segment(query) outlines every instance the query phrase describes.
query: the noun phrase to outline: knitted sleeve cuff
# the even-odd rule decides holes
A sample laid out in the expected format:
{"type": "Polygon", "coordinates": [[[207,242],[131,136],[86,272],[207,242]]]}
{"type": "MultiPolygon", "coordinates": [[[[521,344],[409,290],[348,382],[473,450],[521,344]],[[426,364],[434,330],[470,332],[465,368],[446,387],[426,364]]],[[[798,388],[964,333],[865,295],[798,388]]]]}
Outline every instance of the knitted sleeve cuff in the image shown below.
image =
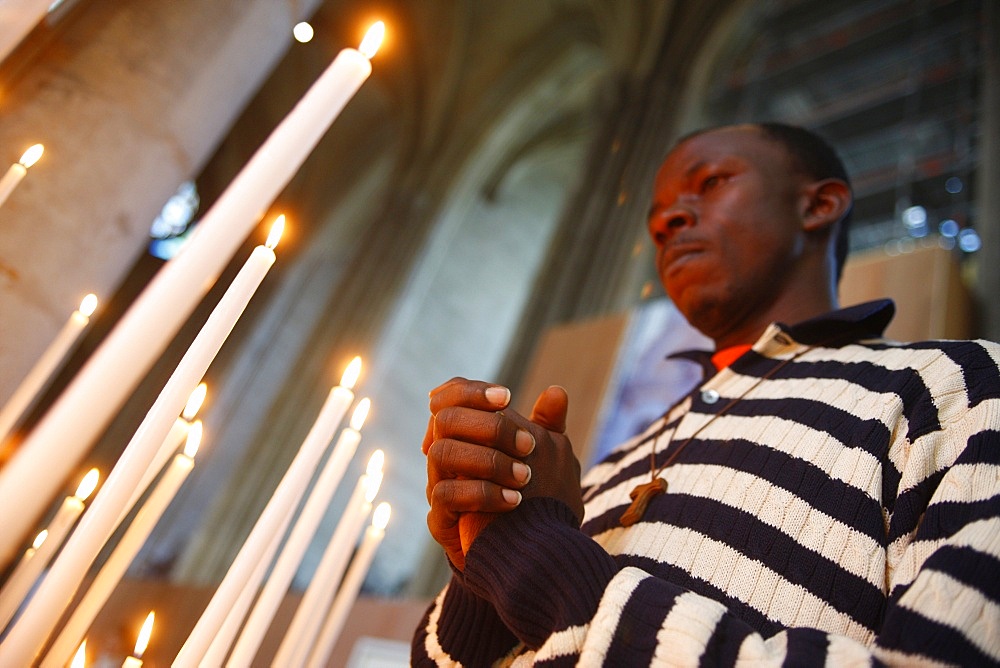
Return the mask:
{"type": "Polygon", "coordinates": [[[465,583],[472,592],[491,602],[502,620],[526,646],[537,648],[554,631],[588,623],[596,611],[606,586],[618,571],[615,561],[603,548],[579,530],[577,521],[569,507],[553,498],[526,499],[518,509],[500,516],[481,532],[466,556],[465,583]]]}

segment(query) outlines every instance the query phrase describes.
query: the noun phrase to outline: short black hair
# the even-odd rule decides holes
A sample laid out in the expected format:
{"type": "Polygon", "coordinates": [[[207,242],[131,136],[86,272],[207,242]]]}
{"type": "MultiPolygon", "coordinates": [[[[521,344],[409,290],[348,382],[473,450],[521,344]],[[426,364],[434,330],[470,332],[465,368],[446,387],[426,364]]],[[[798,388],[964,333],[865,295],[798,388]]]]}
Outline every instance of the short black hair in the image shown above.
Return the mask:
{"type": "MultiPolygon", "coordinates": [[[[838,154],[827,141],[814,132],[801,127],[775,122],[751,122],[748,126],[758,129],[765,138],[781,144],[797,168],[809,177],[818,180],[829,178],[839,179],[851,187],[850,178],[838,154]]],[[[853,209],[853,201],[835,228],[836,237],[834,244],[836,281],[840,280],[849,250],[849,224],[853,209]]],[[[691,138],[730,126],[718,126],[700,130],[686,135],[676,142],[675,146],[691,138]]]]}
{"type": "MultiPolygon", "coordinates": [[[[847,172],[838,154],[829,143],[817,134],[802,127],[772,122],[751,123],[766,137],[782,144],[799,169],[811,178],[818,180],[829,178],[839,179],[851,187],[851,182],[847,172]]],[[[840,280],[849,250],[849,225],[853,207],[853,201],[836,227],[835,254],[836,280],[840,280]]]]}

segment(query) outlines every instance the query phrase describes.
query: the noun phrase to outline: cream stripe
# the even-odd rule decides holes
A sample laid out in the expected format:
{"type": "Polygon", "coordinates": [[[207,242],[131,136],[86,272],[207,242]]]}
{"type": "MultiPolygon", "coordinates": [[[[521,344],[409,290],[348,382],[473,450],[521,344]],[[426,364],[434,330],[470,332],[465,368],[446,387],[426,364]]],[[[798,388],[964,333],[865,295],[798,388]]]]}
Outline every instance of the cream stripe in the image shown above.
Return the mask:
{"type": "Polygon", "coordinates": [[[578,666],[603,666],[615,632],[619,624],[623,608],[627,604],[639,583],[650,576],[639,569],[628,567],[618,572],[606,588],[595,615],[590,625],[590,632],[587,636],[581,651],[578,666]]]}
{"type": "Polygon", "coordinates": [[[960,464],[953,466],[942,480],[931,500],[930,504],[945,502],[974,503],[985,501],[1000,493],[1000,466],[993,464],[981,464],[960,464]]]}
{"type": "Polygon", "coordinates": [[[454,660],[443,649],[439,643],[438,638],[438,625],[444,601],[450,586],[446,585],[434,602],[434,607],[428,619],[427,634],[425,641],[425,649],[430,659],[434,661],[439,666],[449,666],[453,668],[461,668],[461,663],[454,660]]]}
{"type": "Polygon", "coordinates": [[[829,635],[828,640],[828,651],[825,665],[831,668],[841,668],[848,666],[869,667],[872,663],[872,657],[870,649],[866,646],[854,640],[838,635],[829,635]]]}
{"type": "Polygon", "coordinates": [[[736,668],[759,668],[763,666],[782,666],[787,653],[787,636],[785,632],[781,632],[765,641],[759,634],[752,634],[745,638],[740,647],[735,664],[736,668]]]}
{"type": "Polygon", "coordinates": [[[656,653],[651,661],[651,666],[676,666],[678,657],[687,657],[693,665],[697,665],[696,658],[702,655],[719,621],[726,612],[726,608],[719,603],[688,591],[677,598],[656,637],[657,641],[656,653]]]}
{"type": "Polygon", "coordinates": [[[709,583],[757,610],[770,619],[787,626],[807,626],[835,633],[841,633],[866,643],[872,636],[870,631],[799,585],[789,582],[779,574],[727,545],[690,530],[661,524],[642,524],[627,530],[617,528],[599,535],[597,539],[612,554],[643,556],[664,564],[672,564],[709,583]]]}
{"type": "Polygon", "coordinates": [[[799,544],[821,555],[880,589],[885,585],[885,555],[879,543],[868,536],[816,509],[800,497],[755,475],[715,465],[693,465],[678,468],[670,481],[670,491],[690,494],[697,497],[713,498],[730,507],[747,511],[766,524],[781,531],[799,544]]]}
{"type": "Polygon", "coordinates": [[[943,545],[948,544],[974,549],[1000,559],[1000,518],[993,517],[968,524],[952,537],[931,541],[917,541],[907,544],[911,537],[905,536],[896,540],[890,548],[890,578],[891,588],[912,582],[927,559],[943,545]],[[896,564],[893,570],[892,564],[896,564]],[[903,553],[896,557],[899,552],[903,553]]]}
{"type": "Polygon", "coordinates": [[[920,574],[914,584],[900,600],[899,605],[939,624],[946,625],[961,632],[968,640],[995,661],[1000,660],[1000,606],[976,590],[942,572],[926,570],[920,574]]]}
{"type": "Polygon", "coordinates": [[[588,630],[588,625],[580,625],[571,627],[551,634],[537,651],[534,657],[535,661],[549,660],[556,657],[574,655],[579,653],[584,644],[588,630]]]}

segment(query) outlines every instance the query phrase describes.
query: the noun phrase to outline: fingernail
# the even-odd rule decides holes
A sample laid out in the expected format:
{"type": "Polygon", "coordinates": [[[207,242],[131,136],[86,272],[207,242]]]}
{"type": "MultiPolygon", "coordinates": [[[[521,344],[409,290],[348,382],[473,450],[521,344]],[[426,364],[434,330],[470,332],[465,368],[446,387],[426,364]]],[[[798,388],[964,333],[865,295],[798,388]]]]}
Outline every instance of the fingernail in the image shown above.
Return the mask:
{"type": "Polygon", "coordinates": [[[510,392],[507,388],[498,386],[492,386],[486,389],[485,394],[486,398],[492,403],[500,407],[503,407],[507,405],[510,399],[510,392]]]}
{"type": "Polygon", "coordinates": [[[524,455],[530,454],[535,449],[535,440],[531,433],[520,428],[516,433],[515,438],[515,448],[519,454],[524,455]]]}
{"type": "Polygon", "coordinates": [[[515,490],[503,489],[502,493],[504,500],[511,505],[518,505],[521,500],[521,494],[515,490]]]}
{"type": "Polygon", "coordinates": [[[521,462],[514,462],[512,466],[513,477],[520,483],[525,483],[530,479],[531,471],[529,467],[521,462]]]}

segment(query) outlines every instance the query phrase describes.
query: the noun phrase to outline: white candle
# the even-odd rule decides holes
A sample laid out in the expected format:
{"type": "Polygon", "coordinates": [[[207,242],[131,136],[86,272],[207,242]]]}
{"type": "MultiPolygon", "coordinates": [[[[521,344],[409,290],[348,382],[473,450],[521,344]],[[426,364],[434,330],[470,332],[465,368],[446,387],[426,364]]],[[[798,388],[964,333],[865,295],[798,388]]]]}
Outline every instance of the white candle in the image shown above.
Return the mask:
{"type": "Polygon", "coordinates": [[[90,318],[97,306],[97,299],[95,295],[89,294],[83,298],[79,308],[75,310],[52,342],[25,377],[0,411],[0,441],[6,438],[39,395],[46,387],[54,376],[55,372],[73,347],[88,324],[90,318]]]}
{"type": "Polygon", "coordinates": [[[30,557],[26,554],[5,584],[0,596],[0,628],[4,627],[16,613],[40,575],[59,549],[84,509],[84,503],[98,485],[99,471],[94,467],[85,475],[74,495],[66,497],[47,528],[41,541],[36,538],[33,551],[30,557]]]}
{"type": "Polygon", "coordinates": [[[290,668],[303,666],[319,632],[323,614],[329,607],[371,508],[371,503],[377,493],[381,480],[381,473],[371,477],[367,473],[362,476],[334,533],[321,558],[320,562],[275,656],[274,665],[290,668]]]}
{"type": "Polygon", "coordinates": [[[384,536],[384,531],[389,519],[391,509],[388,503],[381,503],[374,512],[371,525],[366,531],[362,544],[354,558],[333,603],[332,609],[329,613],[306,664],[307,668],[321,668],[327,665],[337,640],[343,628],[347,615],[356,599],[373,559],[375,553],[384,536]]]}
{"type": "Polygon", "coordinates": [[[294,512],[287,514],[285,521],[280,528],[274,535],[266,551],[253,571],[248,583],[243,588],[233,605],[227,613],[224,621],[218,632],[212,640],[199,666],[222,666],[228,652],[259,590],[259,583],[263,580],[272,561],[280,546],[294,512]]]}
{"type": "Polygon", "coordinates": [[[110,474],[107,481],[67,543],[67,549],[56,561],[23,614],[0,647],[0,665],[29,665],[40,650],[85,576],[88,569],[115,528],[125,506],[129,501],[193,389],[203,376],[275,259],[272,247],[277,241],[272,234],[266,246],[257,246],[215,308],[174,371],[110,474]]]}
{"type": "Polygon", "coordinates": [[[133,655],[126,658],[122,665],[122,668],[141,668],[143,664],[141,657],[145,651],[148,645],[154,620],[154,612],[150,610],[140,630],[134,650],[133,655]]]}
{"type": "Polygon", "coordinates": [[[86,668],[86,640],[84,640],[79,647],[73,658],[70,668],[86,668]]]}
{"type": "Polygon", "coordinates": [[[41,663],[43,668],[58,668],[65,666],[71,654],[111,595],[146,540],[194,466],[194,458],[200,444],[201,436],[200,421],[197,429],[192,430],[183,452],[175,455],[145,502],[77,605],[41,663]]]}
{"type": "MultiPolygon", "coordinates": [[[[279,606],[286,593],[306,551],[361,439],[360,431],[368,412],[370,401],[363,398],[355,411],[349,427],[343,430],[331,456],[327,460],[263,589],[250,614],[230,657],[229,665],[236,666],[250,665],[279,606]]],[[[373,466],[370,460],[369,469],[373,466]]]]}
{"type": "MultiPolygon", "coordinates": [[[[174,422],[136,488],[120,514],[116,527],[121,523],[145,492],[151,483],[183,443],[189,442],[192,437],[191,431],[194,426],[192,422],[203,404],[207,393],[207,386],[203,381],[195,389],[189,397],[184,409],[179,417],[174,422]]],[[[196,428],[199,432],[196,440],[200,443],[202,426],[199,421],[196,428]]]]}
{"type": "Polygon", "coordinates": [[[372,50],[344,49],[259,149],[204,216],[183,251],[158,272],[2,470],[0,474],[0,526],[5,527],[0,540],[0,564],[5,563],[28,534],[59,487],[162,352],[255,225],[261,214],[282,190],[350,98],[370,74],[372,50]],[[32,489],[26,494],[24,481],[33,481],[32,489]]]}
{"type": "Polygon", "coordinates": [[[353,400],[351,389],[360,371],[360,358],[354,358],[340,384],[331,390],[320,413],[275,491],[203,613],[173,663],[174,668],[199,665],[212,642],[244,587],[258,587],[261,581],[253,582],[255,567],[262,558],[274,534],[298,505],[317,465],[353,400]]]}
{"type": "Polygon", "coordinates": [[[8,170],[0,180],[0,207],[4,203],[23,178],[26,176],[28,168],[35,164],[42,154],[44,150],[43,144],[35,144],[24,152],[18,162],[14,163],[8,170]]]}

